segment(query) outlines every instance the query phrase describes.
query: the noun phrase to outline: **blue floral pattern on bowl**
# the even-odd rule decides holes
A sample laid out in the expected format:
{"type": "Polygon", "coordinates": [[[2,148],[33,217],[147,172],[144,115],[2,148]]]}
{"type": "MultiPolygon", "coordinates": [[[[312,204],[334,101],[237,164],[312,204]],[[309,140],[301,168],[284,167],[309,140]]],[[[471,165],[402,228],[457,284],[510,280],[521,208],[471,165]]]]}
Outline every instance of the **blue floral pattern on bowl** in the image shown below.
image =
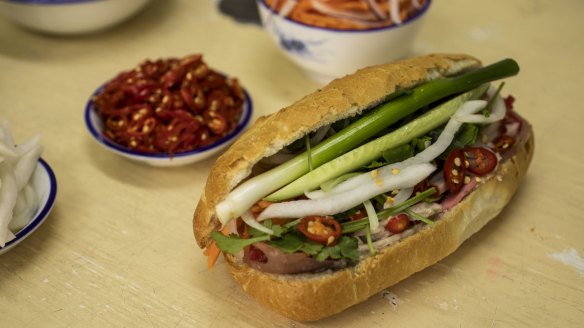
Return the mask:
{"type": "Polygon", "coordinates": [[[279,43],[280,47],[291,54],[296,55],[319,62],[323,62],[326,61],[322,57],[323,54],[328,53],[322,49],[326,42],[326,39],[314,40],[303,40],[299,38],[295,37],[291,35],[288,36],[283,33],[273,24],[272,28],[279,39],[279,43]]]}

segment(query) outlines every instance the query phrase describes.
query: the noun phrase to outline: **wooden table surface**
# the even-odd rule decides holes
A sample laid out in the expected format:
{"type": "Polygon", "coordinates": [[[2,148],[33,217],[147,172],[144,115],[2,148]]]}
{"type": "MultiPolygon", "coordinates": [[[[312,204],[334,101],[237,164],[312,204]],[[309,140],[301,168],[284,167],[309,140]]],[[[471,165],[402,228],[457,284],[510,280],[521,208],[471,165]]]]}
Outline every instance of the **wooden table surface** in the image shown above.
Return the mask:
{"type": "Polygon", "coordinates": [[[414,47],[415,53],[442,52],[467,52],[489,63],[507,57],[515,58],[523,68],[519,76],[508,80],[505,91],[517,97],[516,108],[533,123],[536,137],[536,152],[527,177],[510,205],[491,223],[467,241],[458,251],[437,264],[388,289],[394,297],[393,304],[380,294],[331,318],[308,324],[294,322],[271,312],[249,298],[231,278],[222,260],[211,272],[192,235],[191,217],[214,158],[181,168],[156,168],[128,161],[102,149],[87,133],[82,114],[89,95],[105,80],[147,58],[173,57],[200,52],[211,66],[239,77],[253,98],[255,117],[272,112],[319,87],[283,56],[257,24],[240,24],[219,12],[212,1],[156,1],[131,20],[104,33],[75,37],[57,37],[28,32],[0,18],[0,118],[10,121],[18,142],[40,132],[45,149],[43,157],[55,171],[59,188],[56,205],[48,220],[20,245],[0,257],[0,327],[386,327],[582,327],[584,320],[584,165],[582,92],[584,47],[582,40],[584,0],[434,1],[414,47]]]}

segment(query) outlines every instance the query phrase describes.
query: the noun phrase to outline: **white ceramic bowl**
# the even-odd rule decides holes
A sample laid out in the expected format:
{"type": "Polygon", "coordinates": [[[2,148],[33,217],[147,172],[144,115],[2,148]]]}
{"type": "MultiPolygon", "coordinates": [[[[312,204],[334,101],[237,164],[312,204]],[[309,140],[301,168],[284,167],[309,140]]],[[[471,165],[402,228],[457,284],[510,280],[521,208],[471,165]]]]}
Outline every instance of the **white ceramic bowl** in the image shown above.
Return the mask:
{"type": "Polygon", "coordinates": [[[353,72],[359,68],[391,61],[407,56],[411,49],[419,27],[432,1],[427,0],[424,6],[416,15],[411,17],[400,25],[362,30],[338,30],[307,25],[273,13],[264,0],[256,0],[264,28],[286,56],[301,67],[314,79],[323,82],[327,82],[334,78],[353,72]]]}
{"type": "Polygon", "coordinates": [[[203,160],[215,154],[230,145],[246,128],[250,123],[253,111],[251,98],[245,89],[243,90],[245,98],[243,106],[243,112],[238,125],[235,129],[225,136],[210,145],[186,152],[176,153],[172,155],[159,153],[154,154],[135,151],[120,145],[105,137],[102,132],[104,128],[103,120],[98,115],[91,99],[102,90],[99,87],[90,98],[86,106],[85,113],[85,123],[90,133],[98,143],[106,149],[117,154],[132,160],[143,162],[155,166],[179,166],[189,164],[203,160]]]}
{"type": "Polygon", "coordinates": [[[38,31],[54,34],[80,34],[98,31],[115,25],[132,16],[145,6],[151,0],[0,0],[0,13],[17,24],[38,31]]]}
{"type": "Polygon", "coordinates": [[[56,199],[57,189],[57,182],[54,174],[51,168],[43,159],[39,159],[36,169],[32,176],[32,185],[37,195],[39,202],[38,208],[28,224],[14,235],[17,237],[6,243],[5,247],[0,247],[0,254],[6,252],[21,242],[41,225],[45,221],[52,209],[56,199]]]}

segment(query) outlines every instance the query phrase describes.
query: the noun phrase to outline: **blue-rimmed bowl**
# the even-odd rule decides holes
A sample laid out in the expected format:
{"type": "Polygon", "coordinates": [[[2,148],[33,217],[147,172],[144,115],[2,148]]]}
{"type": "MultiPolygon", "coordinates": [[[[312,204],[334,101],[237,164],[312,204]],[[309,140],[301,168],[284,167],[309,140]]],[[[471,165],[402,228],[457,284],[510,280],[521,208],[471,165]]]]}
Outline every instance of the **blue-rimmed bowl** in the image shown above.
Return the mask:
{"type": "Polygon", "coordinates": [[[232,131],[214,143],[191,151],[170,154],[160,153],[145,153],[129,149],[119,144],[104,136],[104,123],[98,114],[92,100],[94,96],[101,92],[101,86],[90,98],[86,106],[85,113],[85,124],[90,133],[97,142],[106,149],[114,153],[132,160],[143,162],[155,166],[180,166],[198,162],[216,154],[231,144],[240,135],[241,135],[250,123],[253,111],[252,101],[247,91],[243,90],[245,99],[243,105],[243,111],[237,127],[232,131]]]}
{"type": "Polygon", "coordinates": [[[51,168],[43,159],[39,159],[37,166],[31,178],[32,187],[35,192],[39,201],[38,203],[38,207],[30,221],[19,231],[15,233],[15,238],[6,243],[5,247],[0,247],[0,254],[6,252],[21,242],[38,228],[47,218],[55,203],[57,192],[57,182],[54,174],[51,168]]]}
{"type": "Polygon", "coordinates": [[[327,82],[336,77],[351,73],[360,68],[392,61],[410,55],[417,33],[432,1],[426,0],[423,6],[417,13],[398,25],[360,30],[342,30],[312,26],[278,15],[270,9],[265,0],[256,0],[263,26],[271,38],[286,56],[306,71],[310,77],[318,81],[327,82]]]}
{"type": "Polygon", "coordinates": [[[53,34],[80,34],[98,31],[115,25],[134,15],[146,5],[151,0],[0,0],[0,13],[17,24],[38,31],[53,34]]]}

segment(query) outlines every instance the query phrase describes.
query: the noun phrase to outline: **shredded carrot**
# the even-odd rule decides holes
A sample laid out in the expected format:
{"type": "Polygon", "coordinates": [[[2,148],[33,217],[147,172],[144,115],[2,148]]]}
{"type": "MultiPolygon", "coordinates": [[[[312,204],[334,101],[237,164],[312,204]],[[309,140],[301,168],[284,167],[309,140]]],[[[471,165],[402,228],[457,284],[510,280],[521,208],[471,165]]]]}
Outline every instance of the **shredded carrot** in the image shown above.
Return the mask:
{"type": "MultiPolygon", "coordinates": [[[[293,20],[309,25],[342,30],[351,29],[365,29],[384,26],[389,26],[398,23],[393,21],[391,13],[390,2],[387,0],[374,0],[375,4],[386,18],[377,17],[373,8],[367,3],[370,1],[354,0],[296,0],[295,4],[285,16],[293,20]],[[327,12],[322,10],[323,6],[329,8],[327,12]],[[315,1],[319,3],[321,9],[315,5],[315,1]]],[[[405,21],[409,17],[415,15],[419,10],[413,5],[414,1],[402,0],[398,0],[398,14],[401,21],[405,21]]],[[[268,6],[281,14],[288,3],[287,1],[273,0],[266,0],[268,6]]],[[[420,5],[424,5],[426,1],[419,1],[420,5]]]]}
{"type": "Polygon", "coordinates": [[[216,246],[215,242],[213,242],[207,248],[204,253],[208,258],[207,265],[208,263],[208,269],[212,268],[216,262],[218,258],[221,253],[220,249],[216,246]]]}
{"type": "MultiPolygon", "coordinates": [[[[215,241],[212,241],[210,245],[204,250],[203,254],[208,257],[208,262],[207,260],[208,268],[209,270],[213,267],[222,251],[217,247],[215,241]]],[[[226,227],[225,227],[220,231],[226,236],[228,232],[226,227]]]]}

